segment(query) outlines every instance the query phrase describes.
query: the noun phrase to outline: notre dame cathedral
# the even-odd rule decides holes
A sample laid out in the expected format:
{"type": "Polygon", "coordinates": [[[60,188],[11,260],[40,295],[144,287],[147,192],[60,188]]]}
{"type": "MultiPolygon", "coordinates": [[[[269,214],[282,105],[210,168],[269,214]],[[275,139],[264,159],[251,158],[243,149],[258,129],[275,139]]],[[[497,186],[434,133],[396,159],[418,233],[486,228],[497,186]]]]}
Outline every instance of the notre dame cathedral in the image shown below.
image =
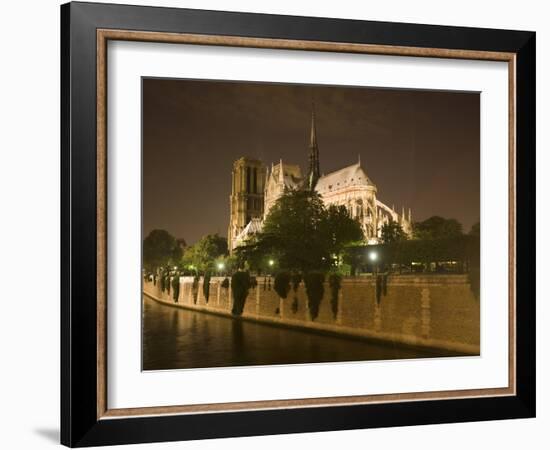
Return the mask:
{"type": "Polygon", "coordinates": [[[321,174],[316,131],[315,113],[312,109],[310,140],[309,145],[309,165],[307,174],[303,174],[299,165],[284,163],[281,159],[277,165],[272,163],[270,169],[260,160],[242,157],[234,162],[232,173],[232,188],[230,198],[230,218],[228,230],[228,249],[233,250],[262,229],[263,222],[270,209],[286,189],[308,189],[317,191],[326,205],[344,205],[351,216],[357,219],[361,225],[366,241],[370,244],[378,243],[381,233],[382,225],[392,221],[400,224],[405,233],[410,234],[412,230],[411,209],[406,216],[404,207],[400,214],[377,199],[377,188],[362,168],[360,158],[357,163],[327,174],[321,174]]]}

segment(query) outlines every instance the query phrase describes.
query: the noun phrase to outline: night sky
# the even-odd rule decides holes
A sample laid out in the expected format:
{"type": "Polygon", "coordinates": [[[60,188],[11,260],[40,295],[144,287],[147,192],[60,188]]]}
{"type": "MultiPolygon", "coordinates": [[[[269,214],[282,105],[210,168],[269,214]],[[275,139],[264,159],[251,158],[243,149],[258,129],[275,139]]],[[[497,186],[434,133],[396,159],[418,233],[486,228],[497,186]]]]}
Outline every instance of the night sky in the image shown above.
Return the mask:
{"type": "Polygon", "coordinates": [[[360,153],[363,168],[378,188],[378,199],[401,212],[401,207],[411,208],[414,222],[436,215],[458,219],[467,233],[480,216],[479,94],[428,91],[214,81],[143,79],[143,232],[145,237],[152,229],[161,228],[191,244],[207,233],[217,233],[226,237],[229,215],[229,197],[231,189],[231,170],[233,161],[243,155],[258,158],[268,165],[279,160],[300,165],[306,173],[312,102],[315,106],[318,144],[322,174],[357,162],[360,153]]]}

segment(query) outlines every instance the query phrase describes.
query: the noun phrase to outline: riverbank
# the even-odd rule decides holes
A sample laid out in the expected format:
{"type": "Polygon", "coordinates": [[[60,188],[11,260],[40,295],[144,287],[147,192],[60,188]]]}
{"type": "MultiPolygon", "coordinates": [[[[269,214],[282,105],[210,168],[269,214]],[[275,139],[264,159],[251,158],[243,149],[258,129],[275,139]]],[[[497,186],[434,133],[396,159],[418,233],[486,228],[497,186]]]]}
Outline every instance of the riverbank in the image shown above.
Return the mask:
{"type": "MultiPolygon", "coordinates": [[[[479,355],[479,305],[470,290],[465,278],[460,276],[432,277],[393,277],[388,279],[385,295],[376,297],[374,279],[344,278],[338,298],[338,308],[335,315],[331,303],[328,285],[316,319],[312,321],[307,306],[307,299],[303,283],[295,292],[291,291],[286,299],[279,298],[272,287],[272,278],[258,278],[258,285],[250,290],[241,319],[276,326],[357,338],[389,345],[398,345],[423,349],[437,355],[459,354],[464,355],[479,355]]],[[[162,292],[158,283],[144,282],[143,293],[157,302],[171,306],[230,317],[232,304],[231,287],[222,287],[223,278],[217,277],[210,280],[210,299],[205,299],[201,282],[193,284],[193,277],[181,277],[178,301],[174,301],[172,293],[162,292]]]]}

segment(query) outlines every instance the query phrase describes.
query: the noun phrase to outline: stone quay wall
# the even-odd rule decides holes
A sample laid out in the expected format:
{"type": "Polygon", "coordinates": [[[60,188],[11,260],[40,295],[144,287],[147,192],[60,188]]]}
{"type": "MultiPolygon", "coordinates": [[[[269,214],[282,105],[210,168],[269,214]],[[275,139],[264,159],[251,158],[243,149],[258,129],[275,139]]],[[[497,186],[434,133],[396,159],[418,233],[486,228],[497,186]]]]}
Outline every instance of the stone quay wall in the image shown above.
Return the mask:
{"type": "MultiPolygon", "coordinates": [[[[480,354],[480,312],[479,301],[474,297],[465,275],[447,275],[399,276],[387,276],[386,290],[377,296],[376,282],[373,276],[343,277],[338,296],[338,309],[335,316],[331,304],[331,289],[326,281],[318,315],[313,321],[308,309],[308,299],[303,281],[295,292],[291,287],[286,299],[280,298],[274,289],[272,277],[256,277],[257,286],[249,290],[242,316],[243,319],[266,323],[339,334],[382,341],[395,344],[402,344],[473,355],[480,354]]],[[[180,288],[177,303],[173,297],[173,290],[161,292],[160,282],[145,281],[142,288],[145,294],[158,302],[188,309],[230,316],[233,302],[231,287],[222,287],[223,277],[211,277],[208,301],[203,294],[203,277],[194,286],[193,277],[180,277],[180,288]]]]}

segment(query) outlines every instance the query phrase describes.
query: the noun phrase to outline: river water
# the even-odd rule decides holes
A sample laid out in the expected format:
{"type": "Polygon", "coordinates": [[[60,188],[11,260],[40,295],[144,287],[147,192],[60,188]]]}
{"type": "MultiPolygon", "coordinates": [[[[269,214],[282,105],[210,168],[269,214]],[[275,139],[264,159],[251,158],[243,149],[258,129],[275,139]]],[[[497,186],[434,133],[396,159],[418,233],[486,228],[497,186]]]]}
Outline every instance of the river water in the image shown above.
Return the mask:
{"type": "Polygon", "coordinates": [[[163,305],[144,296],[143,309],[143,370],[152,370],[280,364],[420,358],[435,356],[424,350],[405,348],[390,344],[386,345],[353,338],[339,337],[312,332],[285,328],[236,319],[163,305]]]}

